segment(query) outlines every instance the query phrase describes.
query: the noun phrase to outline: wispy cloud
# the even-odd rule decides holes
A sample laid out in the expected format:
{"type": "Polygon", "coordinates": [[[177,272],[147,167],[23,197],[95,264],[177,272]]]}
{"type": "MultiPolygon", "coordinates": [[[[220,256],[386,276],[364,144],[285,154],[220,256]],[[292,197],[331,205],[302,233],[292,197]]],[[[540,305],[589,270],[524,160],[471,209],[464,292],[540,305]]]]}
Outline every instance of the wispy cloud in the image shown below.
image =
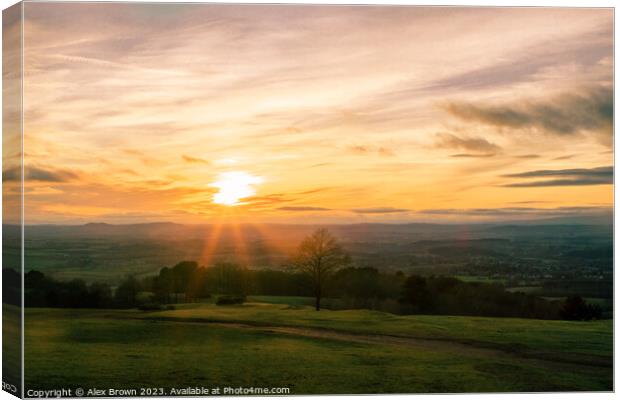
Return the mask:
{"type": "Polygon", "coordinates": [[[521,216],[528,217],[549,217],[572,216],[595,215],[607,214],[611,212],[613,208],[606,206],[572,206],[568,207],[551,207],[547,208],[527,207],[484,208],[456,209],[427,209],[419,211],[420,214],[468,216],[500,218],[503,217],[517,217],[521,216]]]}
{"type": "Polygon", "coordinates": [[[524,201],[520,201],[510,202],[513,204],[539,204],[550,203],[550,201],[540,200],[528,200],[524,201]]]}
{"type": "Polygon", "coordinates": [[[495,153],[480,154],[464,153],[460,153],[456,154],[450,155],[450,157],[457,158],[486,158],[495,156],[495,153]]]}
{"type": "Polygon", "coordinates": [[[481,90],[499,87],[525,81],[531,80],[547,68],[562,63],[575,63],[580,66],[585,67],[595,65],[610,54],[612,44],[606,38],[610,36],[612,27],[610,24],[606,24],[593,31],[571,38],[566,46],[556,46],[553,41],[545,41],[539,45],[512,56],[508,59],[502,57],[502,61],[437,80],[424,88],[428,90],[481,90]]]}
{"type": "Polygon", "coordinates": [[[457,149],[475,153],[466,153],[453,155],[453,157],[484,157],[491,156],[500,150],[500,146],[487,140],[487,139],[480,137],[460,137],[450,133],[438,133],[436,136],[435,146],[439,148],[457,149]]]}
{"type": "Polygon", "coordinates": [[[517,103],[500,105],[480,104],[457,102],[447,104],[445,108],[449,113],[463,120],[494,126],[500,128],[523,129],[536,129],[553,135],[572,135],[589,131],[601,132],[611,136],[613,117],[613,92],[611,88],[605,87],[593,87],[574,93],[568,93],[543,101],[525,101],[517,103]]]}
{"type": "Polygon", "coordinates": [[[186,162],[188,163],[203,164],[210,164],[209,161],[206,160],[198,157],[194,157],[186,155],[182,155],[182,159],[186,162]]]}
{"type": "Polygon", "coordinates": [[[571,159],[575,157],[577,155],[573,154],[568,154],[570,155],[559,156],[552,159],[558,161],[571,159]]]}
{"type": "Polygon", "coordinates": [[[503,177],[510,178],[557,178],[552,179],[522,182],[513,183],[502,185],[506,187],[536,187],[559,186],[573,186],[596,185],[602,185],[613,184],[613,166],[602,167],[587,169],[573,169],[551,170],[538,170],[512,174],[503,175],[503,177]]]}
{"type": "Polygon", "coordinates": [[[354,153],[361,154],[377,154],[383,156],[394,156],[395,154],[393,150],[389,148],[380,146],[356,145],[349,147],[349,150],[354,153]]]}
{"type": "Polygon", "coordinates": [[[367,208],[353,209],[350,211],[360,214],[379,214],[400,213],[408,212],[411,210],[402,208],[382,207],[378,207],[376,208],[367,208]]]}
{"type": "Polygon", "coordinates": [[[518,155],[514,156],[515,158],[522,159],[533,159],[540,158],[541,156],[537,154],[525,154],[523,155],[518,155]]]}
{"type": "Polygon", "coordinates": [[[307,211],[329,211],[332,209],[320,207],[304,206],[289,206],[287,207],[279,207],[278,210],[287,211],[298,211],[302,212],[307,211]]]}
{"type": "MultiPolygon", "coordinates": [[[[35,166],[25,168],[25,175],[23,179],[40,182],[53,182],[55,183],[66,182],[78,179],[79,175],[76,173],[68,170],[56,169],[50,169],[43,167],[33,167],[35,166]]],[[[13,167],[3,171],[2,176],[4,181],[20,181],[22,172],[20,167],[13,167]]]]}

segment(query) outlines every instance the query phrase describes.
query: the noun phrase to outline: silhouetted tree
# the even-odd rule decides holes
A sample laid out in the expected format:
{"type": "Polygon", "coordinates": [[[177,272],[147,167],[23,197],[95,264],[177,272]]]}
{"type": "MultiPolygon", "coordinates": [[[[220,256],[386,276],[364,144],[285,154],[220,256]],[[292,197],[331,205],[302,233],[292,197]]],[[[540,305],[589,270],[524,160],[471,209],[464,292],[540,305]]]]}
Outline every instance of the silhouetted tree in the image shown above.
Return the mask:
{"type": "Polygon", "coordinates": [[[119,286],[116,290],[115,296],[115,300],[119,307],[125,308],[129,308],[137,306],[137,296],[140,290],[140,286],[138,281],[132,276],[128,276],[119,286]]]}
{"type": "Polygon", "coordinates": [[[474,315],[496,317],[518,317],[554,319],[558,319],[558,305],[536,296],[522,293],[512,293],[506,290],[502,285],[476,282],[464,282],[452,277],[411,275],[403,285],[403,295],[400,302],[405,306],[405,312],[444,315],[474,315]]]}
{"type": "Polygon", "coordinates": [[[600,319],[602,314],[600,306],[593,304],[588,304],[581,296],[576,295],[572,296],[568,296],[560,310],[560,316],[564,319],[568,320],[587,321],[594,319],[600,319]]]}
{"type": "Polygon", "coordinates": [[[249,288],[249,271],[244,267],[234,263],[226,262],[219,263],[207,270],[211,285],[214,291],[221,294],[242,296],[246,294],[249,288]]]}
{"type": "Polygon", "coordinates": [[[312,284],[315,300],[315,308],[319,312],[324,289],[326,284],[335,272],[342,267],[350,263],[350,258],[327,229],[321,228],[316,231],[302,241],[293,260],[293,267],[307,276],[310,280],[312,284]]]}
{"type": "Polygon", "coordinates": [[[312,294],[308,287],[306,277],[302,274],[298,272],[292,273],[286,271],[265,269],[251,271],[252,281],[252,294],[283,296],[310,296],[312,294]]]}
{"type": "Polygon", "coordinates": [[[156,298],[160,301],[164,303],[171,303],[171,295],[174,290],[174,282],[171,269],[167,267],[163,267],[160,271],[158,276],[154,279],[153,284],[153,290],[156,298]]]}
{"type": "Polygon", "coordinates": [[[172,269],[172,272],[174,291],[176,294],[180,293],[184,293],[185,297],[185,302],[190,302],[191,300],[190,285],[198,269],[198,264],[194,261],[182,261],[174,266],[172,269]]]}
{"type": "Polygon", "coordinates": [[[86,300],[88,307],[97,308],[108,308],[112,306],[112,291],[111,287],[107,284],[103,283],[92,283],[88,289],[88,297],[86,300]]]}
{"type": "Polygon", "coordinates": [[[415,312],[427,312],[432,308],[431,304],[432,298],[430,290],[427,284],[427,279],[423,277],[415,275],[411,275],[404,283],[403,288],[403,296],[402,301],[405,303],[411,304],[415,312]]]}
{"type": "Polygon", "coordinates": [[[338,270],[334,275],[327,289],[330,297],[340,298],[347,307],[360,308],[367,308],[374,309],[381,304],[387,299],[391,297],[395,300],[399,296],[403,282],[405,279],[402,275],[380,272],[377,268],[363,267],[349,267],[338,270]]]}

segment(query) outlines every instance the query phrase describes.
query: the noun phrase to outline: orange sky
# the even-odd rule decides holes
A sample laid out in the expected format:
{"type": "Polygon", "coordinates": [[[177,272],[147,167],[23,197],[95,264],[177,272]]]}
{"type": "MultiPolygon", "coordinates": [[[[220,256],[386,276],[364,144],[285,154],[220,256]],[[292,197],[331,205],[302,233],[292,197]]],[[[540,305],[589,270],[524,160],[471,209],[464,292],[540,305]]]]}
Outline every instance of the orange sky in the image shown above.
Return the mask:
{"type": "Polygon", "coordinates": [[[596,214],[612,206],[612,9],[360,7],[25,3],[25,103],[26,223],[132,222],[169,221],[192,223],[210,222],[223,215],[239,220],[285,222],[380,222],[490,220],[596,214]]]}

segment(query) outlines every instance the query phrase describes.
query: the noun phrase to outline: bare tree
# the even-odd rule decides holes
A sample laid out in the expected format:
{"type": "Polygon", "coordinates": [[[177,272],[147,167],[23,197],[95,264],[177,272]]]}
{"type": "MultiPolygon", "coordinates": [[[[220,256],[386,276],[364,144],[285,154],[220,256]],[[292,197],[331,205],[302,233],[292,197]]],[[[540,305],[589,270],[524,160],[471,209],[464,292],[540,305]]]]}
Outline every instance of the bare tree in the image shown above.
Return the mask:
{"type": "Polygon", "coordinates": [[[350,258],[327,229],[322,228],[317,230],[301,242],[293,261],[293,267],[310,278],[313,286],[315,298],[315,307],[318,312],[320,310],[321,300],[325,286],[333,273],[350,262],[350,258]]]}

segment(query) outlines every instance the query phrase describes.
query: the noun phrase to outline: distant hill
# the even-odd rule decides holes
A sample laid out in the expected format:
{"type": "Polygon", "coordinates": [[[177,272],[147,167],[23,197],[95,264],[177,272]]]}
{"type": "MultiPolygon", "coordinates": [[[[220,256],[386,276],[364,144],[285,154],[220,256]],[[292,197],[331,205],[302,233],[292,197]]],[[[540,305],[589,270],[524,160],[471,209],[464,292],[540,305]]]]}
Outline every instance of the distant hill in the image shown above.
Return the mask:
{"type": "MultiPolygon", "coordinates": [[[[300,242],[318,226],[314,225],[261,224],[219,225],[187,225],[171,223],[154,223],[119,225],[100,223],[91,223],[83,225],[31,225],[25,227],[26,259],[25,270],[40,270],[59,278],[115,281],[129,274],[151,274],[163,267],[173,265],[182,260],[195,260],[204,266],[223,261],[237,262],[253,268],[281,268],[287,264],[300,242]]],[[[583,266],[605,272],[611,259],[613,233],[611,224],[563,224],[558,219],[547,223],[536,221],[515,223],[441,224],[419,223],[397,224],[356,224],[327,226],[352,256],[354,265],[394,271],[423,271],[427,273],[448,273],[466,265],[472,265],[485,274],[492,274],[499,267],[523,268],[523,264],[542,273],[540,268],[570,268],[583,266]],[[533,263],[532,259],[546,261],[533,263]]],[[[3,264],[18,268],[20,261],[19,226],[4,225],[3,264]]]]}
{"type": "MultiPolygon", "coordinates": [[[[527,221],[514,221],[497,223],[445,224],[419,223],[389,224],[370,223],[329,225],[283,224],[241,224],[235,227],[228,225],[221,227],[211,224],[180,224],[167,222],[134,224],[122,224],[90,223],[82,225],[26,225],[25,230],[27,238],[62,237],[83,238],[124,237],[136,239],[140,238],[177,239],[203,238],[208,235],[218,232],[225,235],[232,234],[241,234],[249,239],[267,236],[289,240],[298,240],[319,227],[327,227],[343,240],[352,241],[407,242],[421,240],[454,239],[507,238],[528,235],[542,236],[553,235],[573,236],[585,233],[606,235],[611,234],[613,227],[611,218],[569,217],[527,221]]],[[[19,227],[12,225],[3,225],[4,234],[9,237],[19,234],[19,227]]]]}

